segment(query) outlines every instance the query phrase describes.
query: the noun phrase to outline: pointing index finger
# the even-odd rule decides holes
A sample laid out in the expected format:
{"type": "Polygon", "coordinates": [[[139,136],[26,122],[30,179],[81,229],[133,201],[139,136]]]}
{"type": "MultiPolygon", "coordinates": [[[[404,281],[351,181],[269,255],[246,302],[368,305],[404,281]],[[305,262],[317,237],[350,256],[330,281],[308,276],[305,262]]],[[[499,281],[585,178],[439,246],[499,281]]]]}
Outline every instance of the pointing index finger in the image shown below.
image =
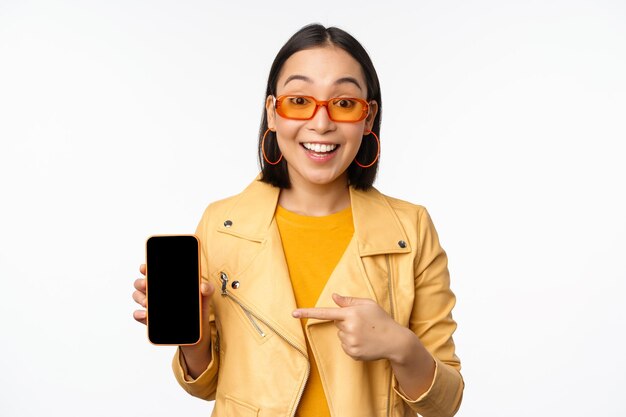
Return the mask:
{"type": "Polygon", "coordinates": [[[311,318],[325,320],[344,320],[345,314],[341,308],[301,308],[293,311],[292,315],[296,318],[311,318]]]}

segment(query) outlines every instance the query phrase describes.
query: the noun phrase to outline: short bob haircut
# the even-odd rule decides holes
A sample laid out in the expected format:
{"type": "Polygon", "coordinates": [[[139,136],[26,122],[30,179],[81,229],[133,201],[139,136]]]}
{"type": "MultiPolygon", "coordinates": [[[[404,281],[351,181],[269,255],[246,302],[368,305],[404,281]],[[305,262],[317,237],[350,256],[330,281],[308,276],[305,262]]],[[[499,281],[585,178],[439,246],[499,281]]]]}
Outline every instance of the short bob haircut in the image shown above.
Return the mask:
{"type": "MultiPolygon", "coordinates": [[[[380,138],[380,125],[382,110],[381,92],[378,77],[372,62],[364,47],[352,36],[339,28],[333,27],[326,28],[319,24],[311,24],[302,28],[291,37],[279,51],[271,67],[267,84],[265,98],[270,95],[276,96],[277,81],[281,70],[286,60],[295,53],[302,50],[331,45],[339,47],[351,55],[362,67],[367,87],[367,101],[375,100],[379,107],[372,126],[372,131],[380,138]]],[[[264,107],[259,133],[258,148],[258,156],[261,169],[261,181],[268,183],[281,188],[290,188],[290,184],[287,164],[284,158],[276,165],[267,164],[263,157],[262,148],[263,135],[268,128],[267,114],[264,107]]],[[[379,160],[368,168],[362,168],[353,161],[347,169],[349,185],[365,191],[373,185],[377,173],[379,160]]],[[[364,138],[357,154],[356,159],[365,165],[374,159],[378,151],[378,143],[372,135],[364,138]]],[[[280,159],[280,152],[276,139],[276,133],[272,131],[267,134],[265,146],[265,152],[269,159],[273,161],[280,159]]]]}

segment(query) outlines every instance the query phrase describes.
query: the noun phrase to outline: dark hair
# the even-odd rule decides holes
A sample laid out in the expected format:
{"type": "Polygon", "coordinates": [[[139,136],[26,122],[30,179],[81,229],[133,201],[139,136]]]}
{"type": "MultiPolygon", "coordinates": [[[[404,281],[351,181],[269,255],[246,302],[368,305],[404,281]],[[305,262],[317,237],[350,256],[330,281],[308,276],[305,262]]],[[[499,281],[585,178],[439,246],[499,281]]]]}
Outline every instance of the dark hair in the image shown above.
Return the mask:
{"type": "MultiPolygon", "coordinates": [[[[372,126],[372,131],[379,137],[382,106],[380,87],[376,71],[370,58],[363,46],[350,34],[336,27],[326,28],[319,24],[311,24],[302,28],[291,37],[280,50],[275,58],[270,70],[267,84],[265,97],[276,94],[276,88],[279,74],[285,62],[290,56],[299,51],[327,45],[337,46],[351,55],[362,67],[365,77],[367,88],[367,101],[374,100],[378,103],[378,110],[372,126]]],[[[261,181],[268,183],[281,188],[290,188],[287,164],[284,158],[276,165],[269,164],[263,159],[262,146],[263,137],[268,127],[267,116],[264,108],[259,134],[258,149],[258,156],[261,168],[261,181]]],[[[362,168],[353,161],[347,169],[349,184],[358,189],[366,190],[371,187],[376,177],[379,160],[368,168],[362,168]]],[[[356,157],[361,163],[367,164],[375,158],[378,151],[377,141],[371,136],[363,140],[356,157]]],[[[269,132],[266,139],[265,150],[267,157],[272,161],[278,160],[280,156],[280,151],[277,144],[275,132],[269,132]]]]}

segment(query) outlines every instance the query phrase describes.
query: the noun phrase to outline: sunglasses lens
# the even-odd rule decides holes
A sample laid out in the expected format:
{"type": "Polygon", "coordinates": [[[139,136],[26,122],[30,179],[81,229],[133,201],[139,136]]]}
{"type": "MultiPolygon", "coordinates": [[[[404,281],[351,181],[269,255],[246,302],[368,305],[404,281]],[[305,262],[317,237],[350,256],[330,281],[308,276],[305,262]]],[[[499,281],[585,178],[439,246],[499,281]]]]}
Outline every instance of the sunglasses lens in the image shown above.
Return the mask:
{"type": "Polygon", "coordinates": [[[336,121],[345,121],[350,122],[362,120],[365,106],[362,102],[349,98],[338,98],[330,100],[328,107],[331,118],[336,121]]]}
{"type": "Polygon", "coordinates": [[[305,120],[311,118],[316,108],[316,102],[307,97],[301,96],[283,96],[278,103],[277,110],[278,114],[284,117],[292,119],[300,119],[305,120]]]}

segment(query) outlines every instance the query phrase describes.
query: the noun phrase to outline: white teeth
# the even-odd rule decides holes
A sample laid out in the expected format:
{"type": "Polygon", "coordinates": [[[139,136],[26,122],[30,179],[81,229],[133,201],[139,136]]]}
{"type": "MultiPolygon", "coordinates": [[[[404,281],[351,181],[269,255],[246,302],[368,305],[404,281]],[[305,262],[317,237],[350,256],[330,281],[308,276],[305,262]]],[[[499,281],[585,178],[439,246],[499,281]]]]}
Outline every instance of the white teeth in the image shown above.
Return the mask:
{"type": "Polygon", "coordinates": [[[339,145],[333,144],[329,144],[309,143],[303,143],[303,146],[307,149],[313,151],[317,153],[324,153],[333,151],[339,145]]]}

